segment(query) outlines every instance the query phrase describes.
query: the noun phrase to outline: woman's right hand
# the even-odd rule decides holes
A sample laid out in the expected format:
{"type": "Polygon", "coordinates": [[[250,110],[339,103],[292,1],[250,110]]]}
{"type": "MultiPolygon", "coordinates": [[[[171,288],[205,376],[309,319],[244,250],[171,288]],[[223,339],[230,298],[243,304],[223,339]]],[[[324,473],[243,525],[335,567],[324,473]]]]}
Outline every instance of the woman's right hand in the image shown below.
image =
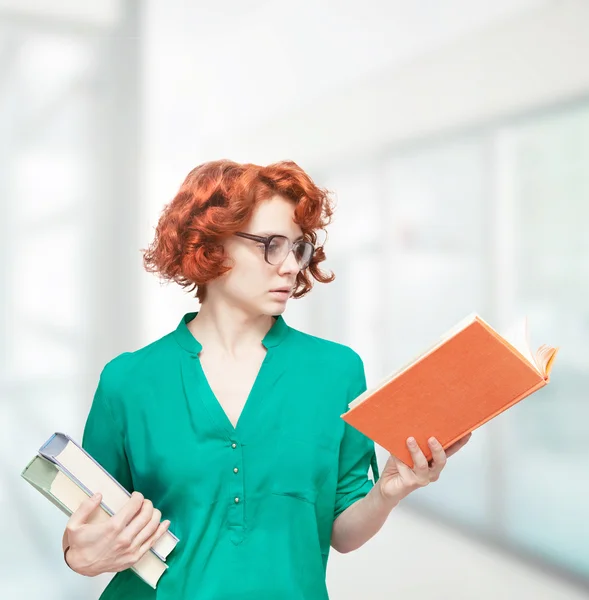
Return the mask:
{"type": "Polygon", "coordinates": [[[88,520],[93,511],[99,507],[101,499],[100,495],[87,498],[71,516],[66,526],[66,531],[69,548],[67,552],[67,563],[77,573],[91,577],[107,572],[119,572],[133,566],[157,541],[169,527],[170,521],[160,523],[161,512],[153,507],[152,502],[146,499],[138,492],[133,492],[126,504],[114,515],[104,522],[90,524],[88,520]]]}

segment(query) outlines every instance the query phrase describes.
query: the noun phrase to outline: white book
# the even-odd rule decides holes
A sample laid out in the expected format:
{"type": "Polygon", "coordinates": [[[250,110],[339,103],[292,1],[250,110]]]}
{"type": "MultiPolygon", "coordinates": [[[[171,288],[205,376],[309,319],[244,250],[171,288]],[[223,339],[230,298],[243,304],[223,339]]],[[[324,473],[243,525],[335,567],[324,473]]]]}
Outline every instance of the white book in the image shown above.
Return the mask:
{"type": "MultiPolygon", "coordinates": [[[[89,492],[72,479],[55,464],[41,456],[36,455],[27,465],[20,475],[69,517],[75,512],[85,499],[89,497],[89,492]]],[[[168,565],[155,553],[149,550],[130,568],[146,583],[155,589],[162,574],[168,569],[168,565]]],[[[93,510],[88,522],[94,524],[103,522],[111,518],[111,514],[107,511],[102,503],[99,510],[93,510]]]]}
{"type": "MultiPolygon", "coordinates": [[[[90,495],[99,491],[102,495],[102,504],[108,513],[112,515],[117,513],[126,503],[132,495],[91,456],[67,434],[56,432],[42,445],[37,453],[55,464],[72,479],[76,481],[90,495]]],[[[168,529],[158,540],[152,548],[153,552],[164,561],[176,545],[179,539],[168,529]]]]}

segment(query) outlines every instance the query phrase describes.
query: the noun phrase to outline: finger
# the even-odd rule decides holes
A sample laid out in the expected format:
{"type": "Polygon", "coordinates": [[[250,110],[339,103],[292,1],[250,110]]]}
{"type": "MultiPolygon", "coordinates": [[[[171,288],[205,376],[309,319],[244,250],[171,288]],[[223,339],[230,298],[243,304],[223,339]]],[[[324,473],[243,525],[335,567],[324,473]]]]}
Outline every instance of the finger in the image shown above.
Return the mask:
{"type": "Polygon", "coordinates": [[[138,535],[136,539],[137,544],[142,545],[147,542],[151,543],[150,547],[152,547],[166,530],[170,522],[166,521],[161,522],[161,513],[159,517],[155,515],[150,522],[138,535]]]}
{"type": "Polygon", "coordinates": [[[142,507],[144,498],[141,493],[134,491],[131,496],[125,504],[112,518],[112,525],[121,530],[125,528],[142,507]]]}
{"type": "Polygon", "coordinates": [[[430,480],[436,480],[447,462],[447,455],[442,446],[434,436],[427,441],[431,449],[433,458],[430,462],[430,480]]]}
{"type": "Polygon", "coordinates": [[[452,446],[461,446],[467,443],[470,438],[472,437],[472,433],[470,431],[469,433],[458,439],[452,446]]]}
{"type": "Polygon", "coordinates": [[[415,479],[415,474],[412,468],[399,459],[395,457],[395,465],[399,473],[405,481],[410,481],[415,479]]]}
{"type": "Polygon", "coordinates": [[[68,528],[76,527],[86,523],[93,512],[100,504],[102,497],[100,493],[98,493],[85,499],[71,516],[68,523],[68,528]]]}
{"type": "Polygon", "coordinates": [[[140,555],[142,555],[155,545],[155,544],[164,534],[168,530],[170,523],[169,519],[161,522],[156,530],[148,539],[144,541],[140,547],[140,555]]]}
{"type": "Polygon", "coordinates": [[[473,434],[469,433],[461,438],[456,442],[449,447],[446,451],[448,457],[453,455],[465,445],[470,439],[473,434]]]}
{"type": "Polygon", "coordinates": [[[155,513],[156,515],[158,524],[162,514],[155,510],[151,501],[144,498],[141,510],[137,513],[123,530],[120,536],[130,544],[134,541],[136,537],[151,521],[155,513]]]}
{"type": "Polygon", "coordinates": [[[428,483],[429,479],[429,468],[427,460],[421,449],[414,438],[410,437],[407,441],[407,446],[410,452],[414,465],[413,470],[420,484],[428,483]]]}
{"type": "MultiPolygon", "coordinates": [[[[133,546],[140,546],[143,542],[151,537],[157,530],[161,520],[161,512],[157,509],[152,509],[148,520],[144,521],[140,529],[134,528],[133,539],[133,546]]],[[[134,525],[133,521],[128,528],[134,525]]]]}

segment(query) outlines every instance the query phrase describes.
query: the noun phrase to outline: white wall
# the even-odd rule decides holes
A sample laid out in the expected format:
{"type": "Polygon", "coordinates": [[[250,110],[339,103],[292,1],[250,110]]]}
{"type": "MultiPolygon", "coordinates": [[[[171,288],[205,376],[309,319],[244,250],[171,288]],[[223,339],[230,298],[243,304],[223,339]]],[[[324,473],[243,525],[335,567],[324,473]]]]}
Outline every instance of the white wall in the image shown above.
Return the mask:
{"type": "MultiPolygon", "coordinates": [[[[502,97],[512,93],[525,106],[526,91],[511,57],[500,51],[503,46],[528,48],[520,69],[542,65],[547,55],[559,65],[572,53],[570,45],[587,48],[587,40],[577,41],[588,9],[583,2],[552,2],[548,0],[454,0],[416,5],[400,1],[369,0],[359,7],[349,2],[338,3],[336,12],[329,2],[305,1],[296,4],[261,1],[252,4],[226,3],[222,12],[213,5],[175,0],[165,3],[149,1],[143,25],[143,142],[142,213],[139,217],[141,239],[148,243],[162,206],[171,199],[189,169],[206,160],[225,157],[240,161],[269,162],[289,157],[308,169],[319,168],[351,153],[365,155],[382,145],[505,110],[510,104],[502,97]],[[563,34],[545,32],[552,19],[557,19],[563,34]],[[572,43],[566,32],[570,29],[574,34],[572,43]],[[478,83],[484,71],[486,85],[478,83]],[[510,78],[501,74],[512,70],[510,78]]],[[[175,286],[162,288],[154,278],[142,277],[144,341],[175,327],[178,312],[195,308],[195,302],[175,286]]],[[[544,99],[564,93],[555,76],[544,85],[544,99]]],[[[579,64],[569,77],[571,87],[589,78],[579,64]]],[[[305,298],[297,308],[304,312],[305,298]]],[[[296,315],[294,324],[305,322],[296,315]]]]}
{"type": "Polygon", "coordinates": [[[380,147],[411,140],[520,111],[526,111],[589,93],[589,3],[584,0],[564,0],[549,3],[491,24],[423,53],[389,70],[383,69],[379,75],[365,78],[300,109],[284,114],[261,125],[257,123],[227,145],[224,140],[213,136],[206,141],[212,155],[222,153],[228,146],[236,155],[251,155],[261,163],[282,156],[294,157],[304,165],[316,167],[332,164],[344,157],[361,157],[366,153],[371,154],[380,147]]]}

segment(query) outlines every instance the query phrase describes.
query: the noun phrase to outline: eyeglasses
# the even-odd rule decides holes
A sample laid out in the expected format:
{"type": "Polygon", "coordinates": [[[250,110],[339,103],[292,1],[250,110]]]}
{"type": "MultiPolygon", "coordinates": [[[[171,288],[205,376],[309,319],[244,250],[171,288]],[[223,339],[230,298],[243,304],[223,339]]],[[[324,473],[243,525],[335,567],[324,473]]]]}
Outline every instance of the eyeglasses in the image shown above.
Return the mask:
{"type": "Polygon", "coordinates": [[[236,232],[235,235],[262,243],[265,247],[265,253],[264,257],[266,262],[272,265],[278,265],[282,263],[291,251],[293,251],[298,265],[301,270],[305,269],[310,263],[314,253],[315,249],[312,243],[303,239],[297,240],[291,243],[287,237],[280,235],[273,235],[264,237],[242,232],[236,232]]]}

